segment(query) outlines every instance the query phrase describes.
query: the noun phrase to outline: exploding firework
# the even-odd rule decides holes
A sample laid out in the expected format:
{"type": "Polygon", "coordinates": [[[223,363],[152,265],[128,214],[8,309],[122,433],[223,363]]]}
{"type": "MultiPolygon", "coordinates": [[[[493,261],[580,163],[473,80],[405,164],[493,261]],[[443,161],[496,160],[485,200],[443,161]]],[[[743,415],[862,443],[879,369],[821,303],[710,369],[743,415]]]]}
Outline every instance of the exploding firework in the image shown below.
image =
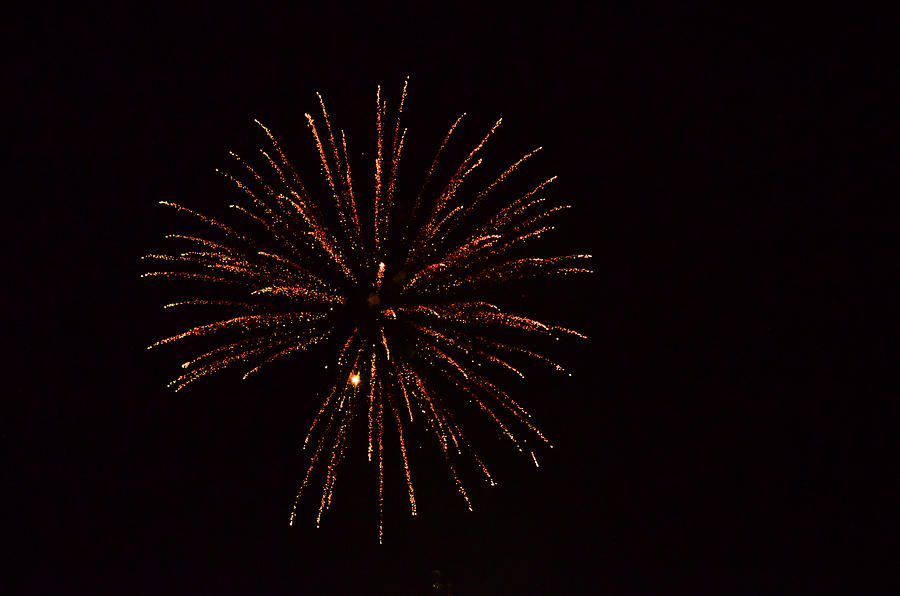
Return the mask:
{"type": "Polygon", "coordinates": [[[434,184],[442,155],[464,115],[452,124],[439,146],[417,194],[401,207],[396,200],[398,173],[407,133],[402,120],[407,84],[391,121],[379,87],[376,97],[374,183],[364,194],[354,183],[346,134],[335,129],[320,95],[321,121],[306,113],[327,191],[321,196],[305,186],[272,132],[257,121],[269,141],[261,153],[265,171],[231,153],[242,174],[222,173],[240,190],[243,201],[230,207],[241,214],[244,224],[231,226],[171,202],[160,203],[205,223],[211,235],[169,235],[182,249],[144,257],[160,265],[146,276],[191,280],[208,288],[227,287],[224,299],[209,293],[165,306],[169,308],[196,306],[228,313],[155,343],[150,348],[192,338],[216,339],[209,350],[182,364],[184,372],[169,384],[177,391],[205,376],[227,368],[241,367],[245,378],[270,363],[322,344],[340,346],[329,358],[334,382],[322,401],[302,444],[310,457],[289,517],[292,525],[299,500],[319,467],[324,473],[316,524],[331,504],[337,476],[355,420],[365,419],[368,457],[377,467],[379,542],[383,532],[384,428],[396,428],[411,514],[416,516],[416,502],[409,456],[410,425],[418,424],[434,437],[460,495],[471,510],[471,502],[453,461],[467,453],[487,482],[495,483],[457,421],[457,403],[469,404],[492,420],[503,437],[538,462],[520,431],[549,444],[523,407],[496,383],[492,369],[524,377],[515,361],[535,360],[563,372],[563,368],[545,356],[521,346],[521,338],[507,339],[508,334],[584,337],[578,332],[512,313],[486,300],[482,294],[491,286],[529,277],[546,277],[589,272],[584,254],[547,257],[516,257],[528,243],[553,229],[550,219],[568,206],[549,205],[544,191],[554,178],[546,179],[500,208],[490,208],[483,199],[539,150],[524,155],[475,193],[461,190],[473,171],[481,166],[484,147],[501,122],[497,121],[440,186],[434,184]]]}

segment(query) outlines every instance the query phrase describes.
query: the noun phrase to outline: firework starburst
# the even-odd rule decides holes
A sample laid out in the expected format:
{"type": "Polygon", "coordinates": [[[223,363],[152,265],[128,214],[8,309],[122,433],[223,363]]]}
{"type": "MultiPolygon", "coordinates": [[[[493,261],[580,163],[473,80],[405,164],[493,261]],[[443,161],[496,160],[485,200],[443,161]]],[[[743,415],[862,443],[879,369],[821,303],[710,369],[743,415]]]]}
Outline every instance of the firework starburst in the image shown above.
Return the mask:
{"type": "Polygon", "coordinates": [[[165,308],[196,306],[216,312],[208,321],[155,343],[150,348],[196,337],[214,342],[203,352],[181,365],[185,371],[169,384],[177,391],[207,375],[228,368],[241,368],[245,378],[272,362],[323,344],[339,347],[325,358],[334,380],[302,441],[310,457],[289,519],[293,523],[298,502],[317,468],[324,471],[316,525],[330,505],[338,472],[356,419],[365,420],[368,457],[378,468],[379,541],[382,533],[384,429],[397,429],[411,515],[416,515],[416,498],[408,454],[410,424],[422,425],[435,438],[459,493],[471,510],[471,502],[455,466],[458,454],[468,454],[488,484],[494,481],[457,421],[456,410],[469,404],[492,420],[503,436],[538,463],[517,430],[547,442],[524,408],[497,383],[493,370],[523,377],[519,362],[532,359],[561,371],[562,366],[521,345],[525,335],[581,335],[577,332],[511,312],[483,298],[486,287],[529,277],[546,277],[588,272],[585,263],[590,255],[520,256],[528,243],[553,229],[551,217],[567,207],[549,204],[544,193],[554,178],[546,179],[502,207],[492,209],[482,200],[540,149],[525,154],[477,192],[463,186],[482,162],[483,149],[502,122],[498,120],[441,185],[436,185],[441,156],[464,117],[460,116],[445,135],[414,199],[397,201],[397,179],[407,133],[402,120],[407,85],[392,119],[379,89],[376,98],[376,143],[373,186],[354,183],[346,134],[334,127],[320,95],[321,121],[306,113],[326,190],[324,194],[307,189],[271,131],[257,121],[269,141],[261,153],[262,170],[232,153],[240,174],[222,173],[241,191],[242,202],[230,206],[244,221],[230,225],[170,202],[161,203],[201,221],[209,231],[203,235],[169,235],[181,248],[144,257],[158,265],[148,276],[191,280],[206,291],[165,308]],[[521,334],[523,338],[507,340],[509,333],[521,334]]]}

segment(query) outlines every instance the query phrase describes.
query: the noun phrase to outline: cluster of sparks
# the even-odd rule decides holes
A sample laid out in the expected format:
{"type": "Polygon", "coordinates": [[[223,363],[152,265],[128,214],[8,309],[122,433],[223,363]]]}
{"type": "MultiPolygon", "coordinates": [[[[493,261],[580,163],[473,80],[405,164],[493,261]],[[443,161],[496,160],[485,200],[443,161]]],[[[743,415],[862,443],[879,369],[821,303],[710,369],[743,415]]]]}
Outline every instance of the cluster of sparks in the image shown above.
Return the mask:
{"type": "Polygon", "coordinates": [[[316,524],[331,504],[338,471],[346,453],[355,419],[366,418],[368,459],[377,466],[379,542],[383,534],[384,427],[396,428],[411,514],[416,516],[416,500],[409,456],[409,424],[420,423],[435,438],[457,489],[471,510],[470,499],[455,466],[456,455],[469,454],[487,483],[496,484],[464,433],[448,401],[446,388],[491,418],[502,436],[539,464],[514,426],[550,445],[523,407],[489,378],[492,367],[525,378],[515,360],[534,359],[562,372],[562,366],[514,342],[496,341],[498,331],[549,336],[582,335],[577,332],[510,312],[478,298],[479,291],[490,285],[526,278],[590,272],[584,265],[589,255],[515,258],[515,251],[554,228],[546,222],[565,207],[548,205],[543,193],[554,177],[544,181],[501,208],[480,215],[482,199],[539,150],[532,151],[511,164],[490,183],[463,201],[459,190],[482,161],[483,148],[500,124],[499,119],[435,193],[431,187],[443,152],[464,116],[459,117],[444,136],[417,196],[401,209],[395,203],[398,173],[407,132],[402,123],[407,84],[392,123],[380,87],[376,96],[377,145],[374,154],[374,193],[366,206],[353,182],[346,134],[335,131],[320,95],[321,123],[306,113],[328,193],[324,200],[314,200],[269,129],[257,121],[269,140],[262,152],[265,174],[233,153],[242,175],[223,174],[243,193],[243,203],[229,206],[247,219],[246,232],[168,201],[161,203],[202,221],[213,234],[209,237],[169,235],[183,247],[168,254],[152,254],[144,258],[159,264],[148,276],[192,280],[231,288],[228,299],[201,297],[168,304],[166,308],[197,306],[229,313],[152,344],[151,348],[191,338],[217,338],[215,347],[182,364],[184,372],[169,384],[177,391],[210,373],[241,366],[245,378],[270,363],[329,340],[341,346],[330,368],[336,379],[313,420],[302,444],[310,457],[289,518],[293,525],[299,500],[319,468],[324,471],[316,524]]]}

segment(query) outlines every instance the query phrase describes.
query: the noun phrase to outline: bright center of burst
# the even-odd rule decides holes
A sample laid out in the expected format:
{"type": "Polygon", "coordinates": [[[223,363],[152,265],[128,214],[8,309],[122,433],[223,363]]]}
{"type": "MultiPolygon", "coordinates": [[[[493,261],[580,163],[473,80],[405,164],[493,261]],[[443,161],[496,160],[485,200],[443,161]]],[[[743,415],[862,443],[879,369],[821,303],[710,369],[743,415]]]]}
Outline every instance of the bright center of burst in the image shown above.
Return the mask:
{"type": "Polygon", "coordinates": [[[360,380],[360,378],[358,374],[352,374],[350,378],[350,382],[355,386],[359,384],[360,380]]]}

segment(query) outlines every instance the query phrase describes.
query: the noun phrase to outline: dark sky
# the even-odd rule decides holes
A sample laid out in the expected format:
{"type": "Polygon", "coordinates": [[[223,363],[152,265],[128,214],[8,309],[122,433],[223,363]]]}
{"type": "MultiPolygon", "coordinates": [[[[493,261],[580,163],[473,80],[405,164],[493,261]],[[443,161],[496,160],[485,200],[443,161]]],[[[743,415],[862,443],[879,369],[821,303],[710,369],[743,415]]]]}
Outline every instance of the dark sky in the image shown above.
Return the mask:
{"type": "MultiPolygon", "coordinates": [[[[4,25],[5,164],[8,393],[2,423],[5,560],[10,594],[429,594],[435,568],[450,580],[454,594],[816,594],[851,585],[855,593],[887,593],[897,574],[896,463],[885,461],[896,422],[895,392],[874,379],[897,364],[896,328],[876,316],[861,287],[896,275],[896,200],[884,189],[896,172],[896,156],[877,147],[897,134],[897,117],[878,90],[896,77],[884,35],[845,15],[558,8],[552,3],[542,8],[285,10],[42,6],[12,15],[4,25]],[[380,82],[393,102],[409,73],[410,154],[430,153],[448,124],[463,110],[472,116],[469,140],[501,115],[505,126],[489,155],[499,165],[538,144],[546,148],[529,176],[560,175],[553,197],[575,206],[559,244],[595,254],[595,276],[533,292],[535,308],[587,332],[592,339],[559,348],[575,375],[564,382],[540,375],[517,390],[556,443],[537,470],[500,442],[484,446],[500,486],[473,490],[475,512],[467,512],[450,482],[423,457],[419,518],[408,520],[399,476],[389,471],[384,545],[378,547],[373,477],[359,450],[339,483],[336,506],[317,531],[309,509],[293,529],[286,522],[302,463],[296,451],[325,383],[315,352],[243,384],[228,373],[175,394],[164,389],[180,360],[177,352],[147,353],[143,347],[177,327],[177,320],[159,310],[172,291],[141,279],[140,255],[161,248],[163,235],[185,223],[155,204],[166,199],[215,212],[235,197],[215,174],[230,148],[247,153],[260,142],[251,118],[269,123],[296,156],[311,151],[303,112],[314,110],[318,90],[357,144],[372,143],[375,86],[380,82]]],[[[897,303],[892,285],[880,282],[880,298],[897,303]]]]}

